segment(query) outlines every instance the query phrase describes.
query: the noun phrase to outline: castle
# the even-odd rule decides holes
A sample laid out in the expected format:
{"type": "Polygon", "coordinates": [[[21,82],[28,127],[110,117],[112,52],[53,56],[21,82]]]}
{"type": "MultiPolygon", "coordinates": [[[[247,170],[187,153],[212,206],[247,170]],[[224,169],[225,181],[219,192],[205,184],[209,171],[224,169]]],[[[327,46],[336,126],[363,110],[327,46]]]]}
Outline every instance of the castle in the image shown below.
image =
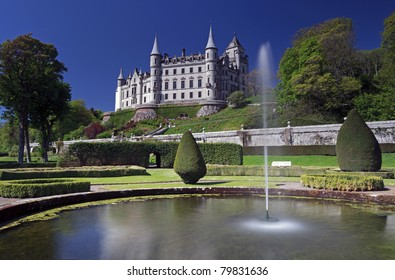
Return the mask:
{"type": "Polygon", "coordinates": [[[130,108],[136,108],[148,106],[156,106],[163,104],[197,103],[201,104],[218,103],[225,102],[226,98],[233,92],[238,90],[245,91],[246,83],[246,75],[249,69],[248,58],[243,47],[240,43],[235,34],[222,56],[218,56],[218,50],[214,42],[212,27],[210,26],[208,39],[204,54],[198,54],[186,55],[185,49],[182,49],[182,55],[178,57],[171,57],[167,54],[162,55],[159,49],[157,36],[155,36],[153,47],[150,56],[150,72],[144,72],[135,70],[125,79],[121,68],[117,83],[117,87],[115,95],[115,111],[130,108]]]}

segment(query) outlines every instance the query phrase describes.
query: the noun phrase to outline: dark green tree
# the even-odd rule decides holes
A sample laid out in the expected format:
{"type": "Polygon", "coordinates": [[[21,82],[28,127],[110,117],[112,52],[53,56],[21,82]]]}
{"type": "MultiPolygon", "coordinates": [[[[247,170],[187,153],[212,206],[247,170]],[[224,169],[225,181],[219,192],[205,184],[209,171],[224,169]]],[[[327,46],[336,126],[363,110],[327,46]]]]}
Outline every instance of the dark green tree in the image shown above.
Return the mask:
{"type": "Polygon", "coordinates": [[[17,37],[13,40],[8,40],[2,43],[0,47],[0,103],[9,113],[17,118],[19,125],[19,146],[18,163],[23,163],[24,147],[26,143],[27,159],[30,162],[29,129],[30,119],[33,115],[34,111],[33,106],[34,102],[41,102],[40,95],[45,94],[53,87],[54,83],[61,81],[62,74],[66,69],[63,64],[57,60],[57,49],[52,45],[43,43],[34,38],[30,34],[17,37]]]}
{"type": "Polygon", "coordinates": [[[341,127],[338,133],[336,148],[336,153],[339,166],[342,171],[380,171],[382,162],[381,153],[379,144],[372,131],[366,124],[356,109],[352,109],[348,115],[346,120],[341,127]]]}
{"type": "Polygon", "coordinates": [[[180,142],[178,147],[174,164],[174,169],[176,173],[180,176],[184,183],[189,184],[195,184],[200,179],[205,176],[207,171],[205,161],[199,148],[191,132],[187,130],[183,135],[180,142]]]}
{"type": "Polygon", "coordinates": [[[48,162],[48,153],[50,142],[56,140],[53,137],[53,127],[56,122],[63,119],[69,109],[69,103],[71,98],[70,87],[67,83],[65,83],[55,78],[52,83],[46,83],[46,86],[36,95],[32,106],[31,117],[32,126],[39,130],[39,140],[41,147],[41,155],[44,162],[48,162]]]}

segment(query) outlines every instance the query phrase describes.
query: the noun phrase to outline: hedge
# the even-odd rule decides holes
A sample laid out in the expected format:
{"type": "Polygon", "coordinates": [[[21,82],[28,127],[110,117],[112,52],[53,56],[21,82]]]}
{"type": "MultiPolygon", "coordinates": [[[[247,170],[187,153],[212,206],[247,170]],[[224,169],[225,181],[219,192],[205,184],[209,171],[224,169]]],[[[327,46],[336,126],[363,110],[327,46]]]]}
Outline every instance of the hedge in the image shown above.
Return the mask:
{"type": "Polygon", "coordinates": [[[71,193],[82,192],[86,192],[90,191],[90,182],[84,181],[83,182],[64,179],[60,180],[40,179],[34,179],[32,180],[20,180],[0,183],[0,196],[10,198],[30,198],[64,194],[71,193]]]}
{"type": "Polygon", "coordinates": [[[305,187],[320,189],[332,190],[347,191],[365,191],[382,190],[384,187],[383,178],[378,176],[365,176],[345,174],[341,174],[333,175],[335,174],[315,175],[305,175],[307,174],[301,176],[301,185],[305,187]]]}
{"type": "Polygon", "coordinates": [[[58,178],[81,177],[115,177],[124,176],[143,175],[147,175],[146,169],[142,167],[136,166],[124,166],[120,167],[108,166],[99,166],[101,167],[79,168],[46,169],[26,170],[28,169],[4,170],[0,171],[0,180],[18,180],[23,179],[46,178],[58,178]]]}
{"type": "MultiPolygon", "coordinates": [[[[243,166],[235,165],[207,165],[207,175],[214,176],[264,176],[264,167],[256,165],[243,166]]],[[[268,169],[269,176],[276,177],[298,177],[304,174],[324,174],[327,170],[324,168],[320,168],[298,167],[289,167],[285,168],[281,167],[273,167],[269,166],[268,169]]]]}
{"type": "MultiPolygon", "coordinates": [[[[58,163],[59,167],[70,166],[115,165],[137,165],[145,167],[149,167],[149,155],[152,153],[160,155],[160,167],[167,168],[173,168],[175,157],[178,147],[178,143],[170,142],[160,142],[148,141],[146,142],[117,142],[95,143],[78,142],[73,144],[68,147],[68,151],[62,156],[58,163]]],[[[212,164],[241,165],[243,160],[242,146],[230,143],[198,143],[199,147],[202,153],[206,163],[212,164]]]]}

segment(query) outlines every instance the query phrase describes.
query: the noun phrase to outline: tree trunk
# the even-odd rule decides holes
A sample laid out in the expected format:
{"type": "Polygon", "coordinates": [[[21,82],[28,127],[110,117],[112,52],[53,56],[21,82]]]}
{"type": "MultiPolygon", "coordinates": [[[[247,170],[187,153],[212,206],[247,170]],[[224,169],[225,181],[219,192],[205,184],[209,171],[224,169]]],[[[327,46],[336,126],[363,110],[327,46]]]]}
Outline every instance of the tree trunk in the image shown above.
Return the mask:
{"type": "Polygon", "coordinates": [[[48,156],[49,144],[50,138],[48,134],[47,133],[43,133],[43,131],[42,130],[41,149],[41,155],[43,162],[48,162],[48,156]]]}
{"type": "Polygon", "coordinates": [[[24,131],[23,126],[21,121],[19,121],[19,143],[18,160],[18,164],[21,165],[23,164],[24,156],[24,145],[25,147],[24,139],[25,141],[24,135],[24,131]]]}
{"type": "Polygon", "coordinates": [[[31,159],[30,144],[29,134],[28,129],[28,125],[26,121],[25,127],[25,131],[24,129],[25,135],[25,139],[26,153],[27,163],[31,163],[31,159]]]}

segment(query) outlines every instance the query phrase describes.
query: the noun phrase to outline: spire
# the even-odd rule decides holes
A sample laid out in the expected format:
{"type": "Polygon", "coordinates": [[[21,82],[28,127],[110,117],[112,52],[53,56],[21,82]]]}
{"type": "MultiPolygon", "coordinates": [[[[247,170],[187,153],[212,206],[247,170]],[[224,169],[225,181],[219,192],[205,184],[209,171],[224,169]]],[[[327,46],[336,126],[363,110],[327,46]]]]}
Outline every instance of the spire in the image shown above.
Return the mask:
{"type": "Polygon", "coordinates": [[[120,73],[118,79],[119,80],[124,80],[123,74],[123,70],[121,66],[120,73]]]}
{"type": "Polygon", "coordinates": [[[226,49],[230,49],[231,48],[236,47],[240,49],[244,50],[244,48],[241,44],[237,38],[236,33],[234,33],[234,35],[231,41],[226,49]]]}
{"type": "Polygon", "coordinates": [[[158,47],[157,39],[157,35],[155,33],[155,36],[153,48],[151,52],[151,55],[161,55],[161,54],[158,47]]]}
{"type": "Polygon", "coordinates": [[[210,24],[210,28],[208,41],[206,47],[206,49],[211,48],[216,48],[213,37],[212,32],[212,27],[210,24]]]}

